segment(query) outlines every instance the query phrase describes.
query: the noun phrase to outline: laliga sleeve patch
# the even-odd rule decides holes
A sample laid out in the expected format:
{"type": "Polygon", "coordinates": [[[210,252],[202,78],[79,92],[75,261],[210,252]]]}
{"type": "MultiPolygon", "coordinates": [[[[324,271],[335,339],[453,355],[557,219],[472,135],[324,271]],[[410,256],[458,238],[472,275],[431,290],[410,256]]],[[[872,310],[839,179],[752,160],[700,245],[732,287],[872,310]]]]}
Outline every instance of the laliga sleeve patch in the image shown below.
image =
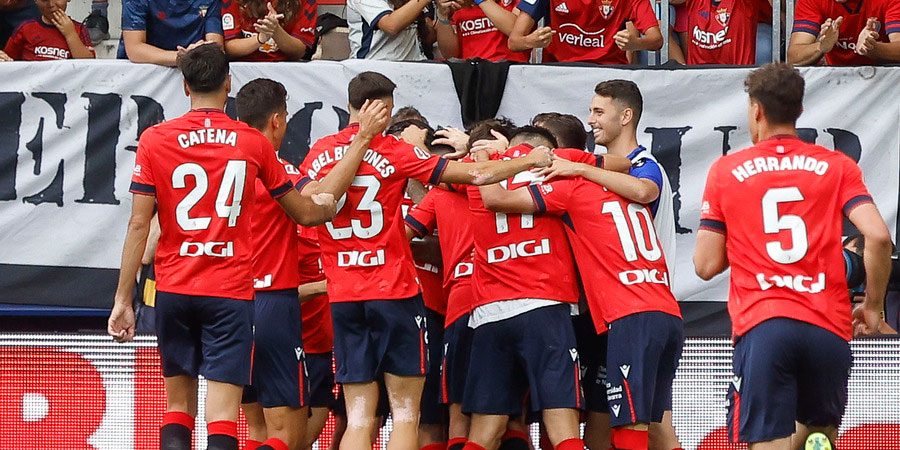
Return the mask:
{"type": "Polygon", "coordinates": [[[233,30],[235,26],[234,20],[234,16],[230,13],[225,13],[222,17],[222,22],[223,30],[227,31],[229,30],[233,30]]]}

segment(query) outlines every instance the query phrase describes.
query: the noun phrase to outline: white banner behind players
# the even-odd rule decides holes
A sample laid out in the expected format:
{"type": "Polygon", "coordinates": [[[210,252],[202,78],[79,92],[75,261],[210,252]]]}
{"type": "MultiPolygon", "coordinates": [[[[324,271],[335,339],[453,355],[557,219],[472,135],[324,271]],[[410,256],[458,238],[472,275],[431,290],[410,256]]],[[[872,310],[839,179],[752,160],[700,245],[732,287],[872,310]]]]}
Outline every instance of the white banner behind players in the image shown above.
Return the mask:
{"type": "MultiPolygon", "coordinates": [[[[131,202],[128,191],[138,131],[159,120],[177,117],[189,108],[178,72],[171,69],[113,61],[64,61],[38,64],[8,63],[0,66],[0,198],[0,264],[79,267],[117,269],[131,202]]],[[[524,125],[536,112],[559,111],[585,118],[595,83],[621,77],[636,81],[644,93],[645,109],[639,127],[639,142],[651,149],[667,170],[676,194],[679,229],[676,259],[675,290],[679,300],[724,300],[727,294],[727,277],[703,284],[693,274],[691,255],[699,217],[699,205],[708,166],[725,150],[749,146],[743,81],[748,69],[668,70],[629,70],[604,68],[512,66],[499,113],[524,125]]],[[[900,180],[900,111],[895,100],[900,97],[900,68],[814,68],[804,70],[807,84],[805,111],[799,122],[805,137],[829,148],[839,147],[859,160],[871,192],[892,230],[896,229],[898,190],[900,180]]],[[[364,69],[382,72],[398,84],[395,106],[415,105],[435,125],[460,126],[460,106],[447,65],[349,61],[296,64],[233,64],[233,95],[246,82],[258,77],[272,78],[288,86],[291,121],[285,147],[289,160],[302,158],[311,142],[338,129],[346,119],[346,91],[348,80],[364,69]]]]}

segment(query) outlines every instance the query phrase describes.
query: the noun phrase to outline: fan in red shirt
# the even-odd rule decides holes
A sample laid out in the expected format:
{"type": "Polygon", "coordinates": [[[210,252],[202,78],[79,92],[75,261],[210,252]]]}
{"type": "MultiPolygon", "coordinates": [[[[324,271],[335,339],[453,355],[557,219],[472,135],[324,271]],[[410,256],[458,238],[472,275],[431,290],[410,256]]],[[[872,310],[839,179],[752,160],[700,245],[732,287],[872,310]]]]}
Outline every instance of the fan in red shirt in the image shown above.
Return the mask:
{"type": "Polygon", "coordinates": [[[857,65],[870,65],[885,62],[900,62],[900,2],[893,0],[798,0],[795,9],[795,19],[788,51],[788,60],[794,65],[814,65],[824,59],[825,64],[836,66],[857,65]]]}
{"type": "Polygon", "coordinates": [[[731,266],[728,306],[734,330],[734,379],[729,390],[728,426],[731,440],[749,443],[752,450],[758,442],[772,449],[790,449],[793,433],[802,442],[808,438],[823,443],[834,442],[847,400],[847,386],[852,359],[848,342],[853,335],[841,243],[843,217],[847,217],[865,237],[866,297],[863,306],[853,314],[860,327],[874,333],[883,315],[883,300],[890,269],[891,236],[864,185],[859,167],[842,153],[800,141],[794,125],[802,110],[804,81],[798,71],[785,62],[763,66],[749,75],[745,83],[750,99],[749,128],[754,147],[720,157],[710,169],[701,209],[701,226],[693,259],[698,276],[707,280],[731,266]]]}
{"type": "MultiPolygon", "coordinates": [[[[202,374],[208,381],[206,412],[209,449],[237,450],[236,423],[241,390],[250,382],[253,302],[251,222],[255,212],[255,183],[257,179],[295,221],[313,225],[332,218],[334,213],[334,192],[322,183],[297,193],[268,139],[256,130],[225,115],[224,108],[231,85],[227,57],[218,45],[197,43],[179,55],[179,63],[193,110],[181,117],[146,129],[139,141],[131,189],[134,194],[132,215],[125,239],[120,277],[107,331],[118,341],[128,341],[134,336],[134,313],[131,303],[132,291],[154,209],[158,209],[160,235],[155,264],[157,280],[156,329],[168,403],[159,439],[163,448],[190,448],[193,422],[191,400],[197,398],[197,377],[202,374]]],[[[336,181],[347,184],[354,168],[346,166],[359,161],[366,143],[360,142],[337,172],[345,179],[336,181]]]]}
{"type": "Polygon", "coordinates": [[[0,55],[0,61],[18,60],[25,61],[39,61],[86,58],[94,58],[95,55],[87,28],[80,23],[74,21],[65,13],[68,0],[36,0],[36,4],[41,12],[41,17],[23,22],[14,31],[0,55]]]}
{"type": "Polygon", "coordinates": [[[282,61],[297,61],[303,58],[315,44],[316,6],[312,0],[222,0],[222,24],[226,53],[233,59],[243,61],[273,62],[282,61]]]}
{"type": "Polygon", "coordinates": [[[544,61],[571,62],[590,62],[598,64],[629,64],[626,52],[644,50],[655,51],[661,48],[663,41],[657,19],[648,0],[526,0],[522,0],[517,7],[523,14],[519,14],[509,38],[509,49],[516,51],[546,48],[544,61]],[[543,18],[549,19],[549,25],[534,30],[536,22],[543,18]]]}
{"type": "Polygon", "coordinates": [[[683,2],[686,6],[684,13],[688,14],[687,64],[692,65],[708,64],[751,65],[755,64],[757,26],[764,0],[675,0],[676,5],[683,2]]]}
{"type": "Polygon", "coordinates": [[[508,38],[517,17],[513,12],[518,2],[514,0],[482,0],[471,6],[454,10],[452,6],[457,2],[444,0],[438,2],[436,29],[438,46],[443,57],[448,58],[455,57],[463,59],[480,58],[492,61],[505,60],[520,62],[527,62],[531,51],[515,52],[509,50],[508,38]]]}
{"type": "MultiPolygon", "coordinates": [[[[417,421],[425,372],[424,309],[409,246],[404,233],[400,205],[409,178],[432,184],[442,182],[479,184],[496,182],[528,168],[549,164],[549,153],[533,152],[529,157],[511,161],[495,161],[479,163],[461,163],[440,158],[391,136],[377,136],[372,142],[347,194],[339,201],[338,213],[332,221],[318,228],[335,332],[336,381],[343,383],[349,424],[343,439],[356,447],[371,447],[378,393],[377,381],[382,375],[393,407],[393,428],[391,441],[400,448],[416,447],[417,421]]],[[[357,117],[361,106],[367,99],[380,99],[392,107],[395,84],[381,74],[364,71],[352,79],[348,88],[351,125],[336,134],[322,138],[314,144],[301,167],[302,174],[316,180],[334,169],[335,163],[344,157],[347,145],[358,132],[357,117]]]]}

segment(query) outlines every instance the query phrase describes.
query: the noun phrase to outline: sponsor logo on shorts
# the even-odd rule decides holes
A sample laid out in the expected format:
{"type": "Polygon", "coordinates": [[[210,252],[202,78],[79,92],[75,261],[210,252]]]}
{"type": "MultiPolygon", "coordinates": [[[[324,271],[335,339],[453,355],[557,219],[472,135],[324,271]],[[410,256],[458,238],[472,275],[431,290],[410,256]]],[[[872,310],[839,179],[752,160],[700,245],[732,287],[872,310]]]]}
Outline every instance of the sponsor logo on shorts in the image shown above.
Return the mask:
{"type": "Polygon", "coordinates": [[[179,254],[180,256],[193,257],[201,256],[220,257],[234,257],[233,242],[208,242],[204,243],[188,242],[186,241],[182,243],[179,254]]]}
{"type": "Polygon", "coordinates": [[[575,362],[578,360],[578,352],[576,348],[570,348],[569,351],[569,353],[574,363],[575,362]]]}
{"type": "Polygon", "coordinates": [[[625,379],[627,379],[629,375],[631,367],[630,365],[623,365],[619,367],[622,374],[625,379]]]}
{"type": "Polygon", "coordinates": [[[621,409],[621,405],[614,405],[610,408],[616,418],[617,416],[618,418],[621,409]]]}
{"type": "Polygon", "coordinates": [[[732,386],[734,387],[735,391],[740,392],[742,383],[742,377],[734,376],[731,382],[732,386]]]}

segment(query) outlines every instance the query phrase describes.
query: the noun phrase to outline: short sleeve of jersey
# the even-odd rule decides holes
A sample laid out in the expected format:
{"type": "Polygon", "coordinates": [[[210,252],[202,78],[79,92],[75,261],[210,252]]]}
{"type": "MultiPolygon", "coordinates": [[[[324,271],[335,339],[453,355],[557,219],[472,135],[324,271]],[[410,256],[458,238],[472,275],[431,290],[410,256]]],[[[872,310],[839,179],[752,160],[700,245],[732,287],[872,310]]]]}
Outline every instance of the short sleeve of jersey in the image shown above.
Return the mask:
{"type": "Polygon", "coordinates": [[[90,36],[87,27],[80,23],[77,23],[76,25],[80,40],[87,48],[93,52],[93,48],[90,36]]]}
{"type": "Polygon", "coordinates": [[[137,194],[150,195],[155,195],[156,191],[156,187],[150,162],[150,149],[154,147],[153,138],[153,129],[151,128],[144,132],[139,140],[133,172],[130,192],[137,194]]]}
{"type": "Polygon", "coordinates": [[[651,28],[659,26],[659,22],[652,8],[649,0],[634,0],[632,15],[631,19],[634,23],[636,28],[642,33],[644,33],[651,28]]]}
{"type": "Polygon", "coordinates": [[[373,28],[377,28],[377,25],[381,18],[393,12],[393,8],[386,0],[351,0],[347,4],[358,13],[359,13],[363,20],[373,28]]]}
{"type": "Polygon", "coordinates": [[[532,184],[527,187],[531,195],[538,213],[561,214],[566,212],[571,198],[573,198],[572,191],[575,185],[580,180],[572,179],[561,179],[548,183],[532,184]]]}
{"type": "Polygon", "coordinates": [[[900,33],[900,2],[896,1],[890,1],[885,14],[885,28],[884,35],[888,36],[893,33],[900,33]]]}
{"type": "Polygon", "coordinates": [[[840,205],[844,214],[847,215],[857,206],[867,203],[872,203],[873,201],[863,181],[862,173],[858,165],[849,158],[841,158],[843,165],[841,175],[840,186],[837,190],[840,200],[840,205]]]}
{"type": "Polygon", "coordinates": [[[289,178],[284,165],[277,157],[274,149],[267,139],[260,135],[259,177],[265,187],[273,198],[279,198],[287,193],[293,186],[289,178]]]}
{"type": "Polygon", "coordinates": [[[223,35],[222,12],[222,2],[218,0],[212,0],[204,16],[204,30],[206,34],[216,34],[223,35]]]}
{"type": "Polygon", "coordinates": [[[431,154],[424,150],[399,140],[395,144],[395,154],[399,155],[396,164],[399,174],[407,178],[412,178],[421,181],[422,183],[435,185],[439,183],[449,161],[433,154],[431,154]]]}
{"type": "Polygon", "coordinates": [[[798,0],[795,7],[795,19],[792,32],[806,32],[818,37],[821,25],[824,21],[821,10],[817,7],[816,0],[798,0]]]}
{"type": "Polygon", "coordinates": [[[428,193],[418,205],[414,205],[409,211],[405,219],[406,225],[413,229],[418,237],[423,237],[432,233],[436,225],[436,211],[434,198],[437,194],[434,189],[428,193]]]}
{"type": "Polygon", "coordinates": [[[223,0],[222,5],[222,17],[221,19],[224,38],[226,40],[237,38],[241,36],[241,28],[242,18],[239,7],[238,0],[223,0]]]}
{"type": "Polygon", "coordinates": [[[122,23],[122,30],[141,31],[146,31],[146,19],[148,7],[147,2],[150,0],[123,0],[122,23]]]}
{"type": "Polygon", "coordinates": [[[654,182],[661,191],[663,183],[662,172],[657,162],[648,158],[642,158],[635,163],[629,173],[631,175],[637,178],[648,179],[654,182]]]}
{"type": "Polygon", "coordinates": [[[14,60],[23,60],[22,55],[25,43],[25,34],[23,31],[23,25],[19,25],[15,30],[12,36],[8,40],[4,49],[4,53],[14,60]]]}
{"type": "Polygon", "coordinates": [[[285,27],[287,32],[299,39],[307,46],[311,46],[315,43],[316,11],[315,3],[308,1],[301,1],[301,9],[293,21],[285,27]]]}
{"type": "Polygon", "coordinates": [[[721,210],[721,203],[720,198],[722,189],[719,185],[719,160],[710,168],[701,204],[701,212],[700,229],[725,234],[726,230],[724,215],[721,210]]]}
{"type": "Polygon", "coordinates": [[[533,18],[535,22],[536,22],[548,15],[549,7],[549,0],[521,0],[517,6],[519,10],[527,14],[533,18]]]}

